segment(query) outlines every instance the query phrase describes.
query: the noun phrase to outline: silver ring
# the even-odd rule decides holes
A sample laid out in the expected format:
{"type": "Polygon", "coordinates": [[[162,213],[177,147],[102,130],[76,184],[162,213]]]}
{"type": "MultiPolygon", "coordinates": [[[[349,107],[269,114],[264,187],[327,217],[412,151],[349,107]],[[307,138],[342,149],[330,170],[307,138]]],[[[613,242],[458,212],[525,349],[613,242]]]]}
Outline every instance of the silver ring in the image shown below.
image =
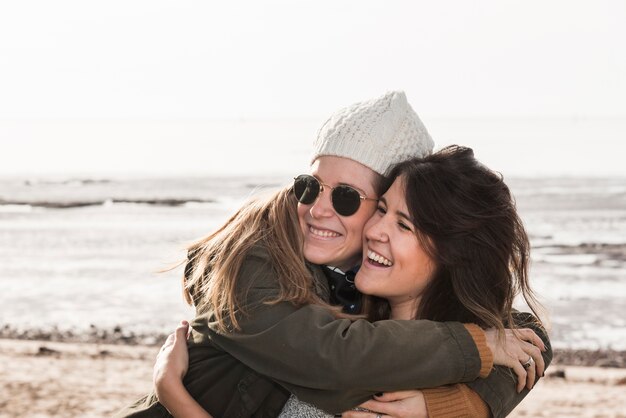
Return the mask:
{"type": "Polygon", "coordinates": [[[533,356],[529,356],[529,360],[524,363],[523,364],[524,369],[529,369],[532,365],[534,362],[534,361],[532,357],[533,356]]]}
{"type": "Polygon", "coordinates": [[[376,416],[376,418],[382,418],[382,414],[378,413],[376,416]]]}

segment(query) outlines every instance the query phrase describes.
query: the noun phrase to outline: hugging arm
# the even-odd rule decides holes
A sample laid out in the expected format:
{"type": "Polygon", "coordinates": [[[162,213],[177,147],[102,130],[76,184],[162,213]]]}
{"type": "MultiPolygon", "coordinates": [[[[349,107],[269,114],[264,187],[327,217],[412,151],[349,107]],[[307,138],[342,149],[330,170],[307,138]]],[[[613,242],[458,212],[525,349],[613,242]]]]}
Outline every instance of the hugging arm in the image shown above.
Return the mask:
{"type": "Polygon", "coordinates": [[[199,317],[193,323],[192,344],[201,345],[209,341],[259,373],[269,377],[302,399],[328,411],[339,412],[350,408],[368,399],[375,392],[431,387],[476,379],[481,371],[488,372],[491,367],[490,352],[484,342],[484,333],[478,329],[471,332],[461,323],[439,323],[428,321],[380,321],[372,324],[366,321],[336,320],[332,314],[322,307],[310,305],[298,309],[288,303],[267,304],[263,302],[276,297],[278,289],[268,257],[263,253],[256,252],[249,255],[240,272],[241,285],[246,289],[244,305],[248,313],[240,318],[241,331],[220,333],[210,325],[211,317],[199,317]],[[483,338],[482,344],[477,345],[475,338],[483,338]]]}
{"type": "MultiPolygon", "coordinates": [[[[360,405],[361,408],[395,418],[442,418],[457,417],[490,418],[490,413],[489,409],[479,396],[464,384],[456,384],[431,389],[421,390],[402,391],[379,394],[372,399],[360,405]]],[[[372,413],[350,410],[343,413],[342,418],[372,418],[372,413]]]]}
{"type": "Polygon", "coordinates": [[[187,339],[189,326],[187,322],[183,321],[173,334],[169,335],[157,356],[153,371],[153,381],[156,395],[159,401],[174,418],[213,418],[210,414],[192,397],[183,384],[182,380],[187,371],[189,361],[188,360],[187,339]]]}
{"type": "MultiPolygon", "coordinates": [[[[477,394],[463,384],[457,384],[422,391],[410,391],[386,393],[360,405],[363,408],[396,417],[418,417],[443,418],[461,413],[476,418],[489,418],[490,414],[487,406],[477,394]]],[[[186,340],[188,327],[184,322],[168,339],[159,353],[154,368],[154,382],[159,401],[165,406],[174,417],[196,418],[210,418],[211,416],[189,393],[183,384],[182,377],[186,372],[188,367],[188,357],[186,340]]],[[[342,416],[352,418],[370,418],[370,414],[351,410],[343,413],[342,416]]]]}
{"type": "MultiPolygon", "coordinates": [[[[528,369],[531,380],[522,391],[516,389],[516,379],[508,368],[500,366],[496,366],[491,374],[486,379],[479,379],[468,384],[458,384],[439,387],[406,393],[397,393],[402,398],[399,402],[395,400],[396,393],[387,393],[363,404],[363,407],[394,416],[412,416],[415,411],[425,413],[431,418],[446,417],[461,414],[479,418],[498,418],[506,416],[521,402],[529,391],[528,384],[534,384],[540,376],[535,376],[534,369],[528,369]],[[410,404],[414,410],[407,409],[410,404]],[[409,410],[411,415],[405,415],[409,410]]],[[[552,352],[547,334],[534,317],[528,313],[515,312],[513,315],[516,326],[530,328],[537,334],[542,341],[546,350],[539,354],[547,367],[552,357],[552,352]]],[[[359,416],[348,414],[345,416],[357,418],[359,416]]]]}

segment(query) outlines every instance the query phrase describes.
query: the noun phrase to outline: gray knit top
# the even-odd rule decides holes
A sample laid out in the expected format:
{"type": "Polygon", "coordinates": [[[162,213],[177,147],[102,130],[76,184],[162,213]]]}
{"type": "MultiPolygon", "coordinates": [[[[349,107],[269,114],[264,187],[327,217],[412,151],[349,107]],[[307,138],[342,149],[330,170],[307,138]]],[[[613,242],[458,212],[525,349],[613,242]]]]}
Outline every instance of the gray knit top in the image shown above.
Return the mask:
{"type": "Polygon", "coordinates": [[[292,394],[284,406],[278,418],[291,418],[295,417],[304,418],[332,418],[335,416],[326,412],[310,404],[299,400],[296,396],[292,394]]]}

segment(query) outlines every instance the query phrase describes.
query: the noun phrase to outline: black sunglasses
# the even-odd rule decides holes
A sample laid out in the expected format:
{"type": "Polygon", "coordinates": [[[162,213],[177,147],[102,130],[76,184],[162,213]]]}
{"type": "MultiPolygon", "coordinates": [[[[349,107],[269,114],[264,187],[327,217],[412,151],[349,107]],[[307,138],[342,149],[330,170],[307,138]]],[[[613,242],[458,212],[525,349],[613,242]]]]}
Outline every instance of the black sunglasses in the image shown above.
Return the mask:
{"type": "Polygon", "coordinates": [[[341,185],[334,187],[321,183],[318,179],[311,175],[302,174],[294,178],[294,193],[298,201],[303,204],[311,204],[315,202],[321,192],[326,188],[331,189],[331,201],[334,209],[340,216],[350,216],[354,214],[358,211],[362,200],[371,200],[378,201],[378,199],[370,198],[360,195],[359,191],[348,185],[341,185]]]}

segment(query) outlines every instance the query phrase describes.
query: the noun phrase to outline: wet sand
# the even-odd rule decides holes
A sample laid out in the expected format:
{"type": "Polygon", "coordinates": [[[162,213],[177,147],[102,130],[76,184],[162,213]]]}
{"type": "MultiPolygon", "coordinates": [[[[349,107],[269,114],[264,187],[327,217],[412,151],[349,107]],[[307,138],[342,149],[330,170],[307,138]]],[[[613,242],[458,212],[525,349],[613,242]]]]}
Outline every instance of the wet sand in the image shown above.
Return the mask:
{"type": "MultiPolygon", "coordinates": [[[[96,344],[0,339],[0,417],[106,417],[150,390],[152,365],[159,346],[96,344]]],[[[549,368],[548,374],[513,413],[512,417],[626,417],[624,402],[626,398],[626,367],[595,367],[573,366],[555,363],[549,368]]],[[[580,353],[568,356],[561,353],[556,362],[584,363],[580,353]]],[[[602,359],[598,360],[606,366],[623,365],[621,356],[615,362],[609,363],[602,359]]]]}

